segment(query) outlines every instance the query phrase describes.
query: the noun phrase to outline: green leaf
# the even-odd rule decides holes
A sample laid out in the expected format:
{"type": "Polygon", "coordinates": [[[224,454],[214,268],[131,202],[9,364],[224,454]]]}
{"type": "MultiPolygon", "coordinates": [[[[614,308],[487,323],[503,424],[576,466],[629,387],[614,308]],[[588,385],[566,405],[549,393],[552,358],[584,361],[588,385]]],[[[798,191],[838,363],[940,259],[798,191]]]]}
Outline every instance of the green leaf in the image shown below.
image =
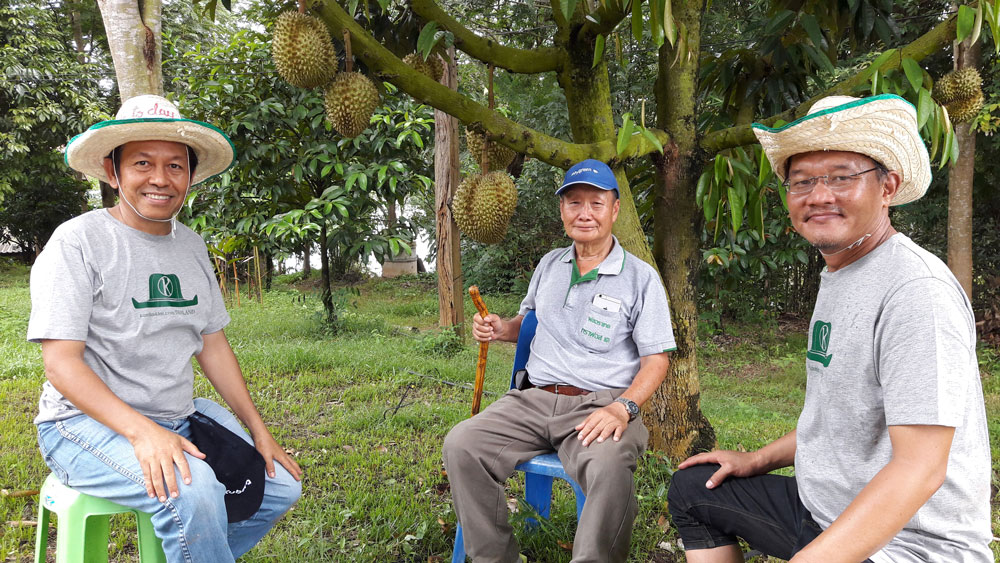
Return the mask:
{"type": "Polygon", "coordinates": [[[914,92],[920,92],[923,81],[923,70],[915,60],[909,57],[907,57],[902,60],[902,66],[905,74],[914,92]]]}
{"type": "Polygon", "coordinates": [[[650,129],[643,128],[642,131],[643,136],[652,144],[657,148],[658,152],[662,154],[664,149],[662,144],[652,131],[648,130],[650,129]]]}
{"type": "Polygon", "coordinates": [[[972,32],[976,17],[975,11],[967,5],[961,5],[958,11],[956,41],[961,42],[972,32]]]}
{"type": "Polygon", "coordinates": [[[422,28],[418,36],[417,43],[417,49],[422,55],[426,59],[430,52],[436,42],[437,23],[433,21],[430,21],[422,28]]]}
{"type": "Polygon", "coordinates": [[[981,0],[977,3],[977,7],[975,13],[975,18],[969,43],[974,44],[977,42],[980,36],[982,27],[984,12],[984,5],[987,0],[981,0]]]}
{"type": "Polygon", "coordinates": [[[571,20],[577,4],[579,0],[560,0],[560,6],[562,9],[563,15],[567,21],[571,20]]]}
{"type": "Polygon", "coordinates": [[[616,147],[618,156],[621,156],[627,149],[633,133],[633,126],[630,114],[626,113],[623,117],[623,123],[618,135],[616,147]]]}
{"type": "Polygon", "coordinates": [[[663,29],[665,38],[670,42],[671,46],[674,46],[677,40],[677,27],[672,12],[672,4],[671,0],[665,0],[663,8],[663,29]]]}
{"type": "Polygon", "coordinates": [[[603,34],[599,34],[596,39],[595,43],[594,58],[593,56],[592,68],[597,66],[599,64],[603,57],[605,46],[605,37],[603,34]]]}
{"type": "Polygon", "coordinates": [[[731,221],[731,225],[734,233],[738,231],[743,221],[743,203],[736,187],[731,186],[727,189],[731,221]]]}
{"type": "Polygon", "coordinates": [[[802,250],[800,249],[795,251],[795,257],[803,264],[808,264],[808,257],[806,253],[802,250]]]}
{"type": "Polygon", "coordinates": [[[886,51],[882,53],[872,61],[872,63],[868,66],[866,70],[871,69],[876,71],[881,68],[881,66],[887,62],[892,56],[896,54],[897,49],[893,48],[886,51]]]}
{"type": "Polygon", "coordinates": [[[823,36],[820,27],[816,18],[813,14],[803,14],[800,18],[800,23],[807,33],[811,41],[817,50],[823,50],[823,36]]]}
{"type": "Polygon", "coordinates": [[[634,39],[638,42],[642,41],[643,25],[641,4],[640,0],[632,0],[631,19],[631,29],[634,39]]]}
{"type": "Polygon", "coordinates": [[[931,114],[934,109],[934,102],[931,96],[931,92],[925,88],[921,87],[918,90],[919,94],[918,97],[917,112],[918,128],[922,128],[926,123],[931,114]]]}
{"type": "Polygon", "coordinates": [[[759,168],[758,177],[758,185],[761,186],[768,180],[772,172],[770,161],[763,152],[763,148],[759,148],[758,151],[759,168]]]}
{"type": "Polygon", "coordinates": [[[703,201],[711,181],[710,172],[704,171],[700,176],[697,182],[696,189],[696,204],[701,207],[703,207],[703,201]]]}

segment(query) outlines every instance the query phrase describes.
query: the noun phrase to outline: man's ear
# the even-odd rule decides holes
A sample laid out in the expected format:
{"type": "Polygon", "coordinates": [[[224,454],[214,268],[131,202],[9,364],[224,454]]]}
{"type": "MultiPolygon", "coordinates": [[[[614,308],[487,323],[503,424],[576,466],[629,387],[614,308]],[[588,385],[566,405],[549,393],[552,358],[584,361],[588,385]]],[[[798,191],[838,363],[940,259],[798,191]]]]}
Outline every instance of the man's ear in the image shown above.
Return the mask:
{"type": "Polygon", "coordinates": [[[113,162],[110,157],[104,157],[103,164],[109,184],[112,188],[117,189],[119,188],[113,162]]]}
{"type": "Polygon", "coordinates": [[[902,182],[902,178],[898,171],[893,170],[887,172],[885,180],[882,186],[882,193],[883,203],[888,207],[897,194],[902,182]]]}

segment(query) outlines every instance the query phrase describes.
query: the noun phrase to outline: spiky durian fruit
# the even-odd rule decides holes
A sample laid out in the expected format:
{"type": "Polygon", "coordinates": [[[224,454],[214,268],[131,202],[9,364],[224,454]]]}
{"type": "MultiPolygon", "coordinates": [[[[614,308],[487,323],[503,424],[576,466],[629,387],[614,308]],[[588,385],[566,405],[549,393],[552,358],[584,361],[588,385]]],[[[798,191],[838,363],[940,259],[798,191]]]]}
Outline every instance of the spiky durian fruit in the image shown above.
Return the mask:
{"type": "Polygon", "coordinates": [[[436,82],[440,82],[444,71],[444,62],[438,54],[432,53],[425,62],[426,62],[431,71],[430,77],[436,82]]]}
{"type": "Polygon", "coordinates": [[[954,81],[949,75],[945,75],[934,84],[932,94],[933,98],[942,104],[947,104],[951,102],[955,99],[955,86],[954,81]]]}
{"type": "Polygon", "coordinates": [[[452,204],[453,215],[461,231],[468,237],[485,244],[495,244],[501,242],[505,236],[510,219],[516,207],[517,199],[517,192],[513,179],[505,171],[495,171],[487,174],[476,174],[468,177],[461,183],[456,191],[452,204]]]}
{"type": "Polygon", "coordinates": [[[501,144],[490,141],[486,141],[483,135],[466,128],[466,135],[467,147],[471,156],[478,164],[482,165],[483,147],[485,142],[488,155],[488,163],[489,171],[505,169],[513,160],[516,154],[513,150],[501,144]]]}
{"type": "Polygon", "coordinates": [[[301,88],[311,88],[327,85],[337,72],[336,52],[330,38],[328,30],[323,22],[312,16],[292,11],[282,13],[276,21],[271,46],[272,57],[279,74],[291,84],[301,88]]]}
{"type": "Polygon", "coordinates": [[[355,137],[365,130],[369,125],[372,114],[379,104],[380,97],[376,87],[366,76],[357,72],[340,72],[327,89],[325,95],[325,105],[327,117],[333,126],[338,132],[346,137],[355,137]]]}
{"type": "Polygon", "coordinates": [[[971,98],[958,100],[946,105],[949,117],[953,123],[961,123],[970,121],[978,115],[983,106],[984,100],[983,94],[981,91],[971,98]]]}
{"type": "Polygon", "coordinates": [[[982,79],[976,68],[968,67],[953,71],[955,87],[955,100],[971,100],[982,94],[982,79]]]}
{"type": "Polygon", "coordinates": [[[977,70],[971,67],[950,71],[940,78],[935,84],[933,93],[934,97],[939,103],[946,104],[962,101],[972,100],[982,93],[982,80],[977,70]]]}
{"type": "Polygon", "coordinates": [[[417,53],[412,53],[407,55],[402,59],[403,63],[409,66],[416,71],[432,79],[432,70],[427,61],[425,61],[421,55],[417,53]]]}

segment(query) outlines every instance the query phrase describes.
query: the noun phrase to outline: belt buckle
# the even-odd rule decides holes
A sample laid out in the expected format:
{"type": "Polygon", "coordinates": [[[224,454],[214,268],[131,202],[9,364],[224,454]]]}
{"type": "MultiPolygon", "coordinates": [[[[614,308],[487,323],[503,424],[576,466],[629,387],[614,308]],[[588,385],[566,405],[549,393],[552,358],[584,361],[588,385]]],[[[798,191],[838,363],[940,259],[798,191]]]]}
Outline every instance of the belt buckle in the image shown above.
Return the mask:
{"type": "Polygon", "coordinates": [[[566,387],[566,385],[564,384],[554,384],[553,387],[553,392],[558,395],[565,394],[560,392],[560,387],[566,387]]]}

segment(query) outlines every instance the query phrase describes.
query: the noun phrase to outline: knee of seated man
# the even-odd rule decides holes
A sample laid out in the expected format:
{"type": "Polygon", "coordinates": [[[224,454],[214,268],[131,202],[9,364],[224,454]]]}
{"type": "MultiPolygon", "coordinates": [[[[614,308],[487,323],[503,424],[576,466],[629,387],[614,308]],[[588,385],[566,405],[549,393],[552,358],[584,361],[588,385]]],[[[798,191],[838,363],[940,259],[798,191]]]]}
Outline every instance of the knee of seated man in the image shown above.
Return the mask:
{"type": "Polygon", "coordinates": [[[686,507],[690,504],[687,500],[691,493],[707,490],[705,485],[708,480],[720,466],[715,464],[700,464],[676,471],[672,476],[670,486],[668,490],[668,504],[673,512],[673,507],[686,507]]]}
{"type": "Polygon", "coordinates": [[[446,466],[450,464],[458,464],[466,460],[470,459],[469,452],[469,445],[476,443],[476,428],[472,423],[474,419],[466,419],[456,425],[449,431],[444,440],[442,447],[442,456],[446,466]]]}

